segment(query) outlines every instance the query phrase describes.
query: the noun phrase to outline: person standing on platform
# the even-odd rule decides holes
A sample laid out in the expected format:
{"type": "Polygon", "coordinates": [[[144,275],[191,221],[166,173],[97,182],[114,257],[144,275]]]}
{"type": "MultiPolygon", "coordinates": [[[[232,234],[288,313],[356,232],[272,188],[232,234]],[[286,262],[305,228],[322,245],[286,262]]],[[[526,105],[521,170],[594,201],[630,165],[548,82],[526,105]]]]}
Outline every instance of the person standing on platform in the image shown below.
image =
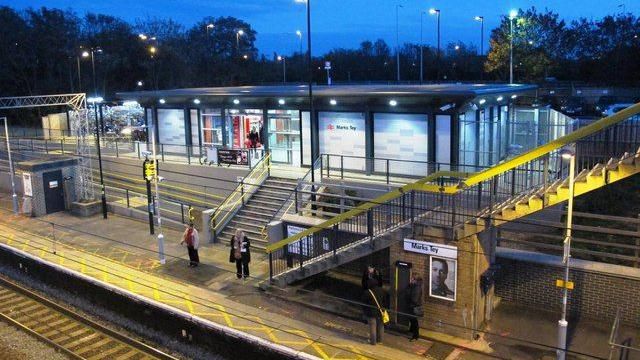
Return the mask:
{"type": "Polygon", "coordinates": [[[406,293],[407,312],[409,313],[410,328],[409,329],[412,335],[410,341],[416,341],[419,337],[419,330],[418,317],[422,317],[424,313],[422,302],[422,281],[421,277],[412,274],[406,293]]]}
{"type": "Polygon", "coordinates": [[[382,342],[384,335],[384,325],[382,317],[382,312],[385,308],[384,299],[385,301],[385,294],[383,288],[380,286],[375,278],[368,279],[368,289],[363,290],[362,301],[362,308],[364,316],[367,320],[369,327],[369,341],[372,346],[382,342]]]}
{"type": "Polygon", "coordinates": [[[235,262],[237,271],[236,275],[238,279],[242,278],[246,279],[250,276],[249,265],[251,259],[250,250],[250,242],[249,240],[241,229],[237,229],[235,233],[231,238],[230,248],[230,262],[235,262]]]}
{"type": "Polygon", "coordinates": [[[190,263],[189,266],[192,267],[197,267],[199,263],[199,257],[198,253],[199,243],[199,237],[198,232],[195,228],[193,223],[189,223],[188,227],[186,228],[182,238],[181,244],[187,246],[190,263]]]}
{"type": "Polygon", "coordinates": [[[365,290],[371,288],[369,282],[372,278],[376,280],[376,286],[382,287],[382,277],[378,270],[372,265],[369,265],[365,270],[362,277],[362,289],[365,290]]]}

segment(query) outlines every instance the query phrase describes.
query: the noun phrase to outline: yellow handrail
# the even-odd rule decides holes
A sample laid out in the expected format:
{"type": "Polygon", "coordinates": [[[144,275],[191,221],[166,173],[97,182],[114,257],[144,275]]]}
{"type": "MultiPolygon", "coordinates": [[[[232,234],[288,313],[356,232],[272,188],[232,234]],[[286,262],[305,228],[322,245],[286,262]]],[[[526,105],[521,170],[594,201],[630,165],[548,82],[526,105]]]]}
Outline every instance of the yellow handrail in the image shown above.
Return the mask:
{"type": "Polygon", "coordinates": [[[259,181],[264,174],[268,172],[271,166],[270,158],[272,154],[268,153],[257,166],[253,168],[251,172],[245,177],[243,182],[234,189],[231,195],[226,198],[218,207],[214,215],[210,221],[210,226],[213,231],[217,231],[218,228],[224,224],[224,220],[232,214],[232,210],[238,206],[249,193],[249,191],[243,191],[241,187],[244,186],[249,186],[249,188],[260,186],[259,181]],[[226,212],[225,209],[231,209],[226,212]]]}
{"type": "Polygon", "coordinates": [[[411,191],[432,192],[448,194],[454,194],[466,188],[487,180],[497,175],[511,170],[526,163],[600,131],[606,128],[617,124],[631,117],[640,113],[640,102],[610,116],[606,117],[557,139],[533,149],[512,159],[482,171],[470,175],[466,173],[459,173],[447,171],[439,171],[413,183],[404,186],[374,199],[357,207],[294,235],[267,246],[265,250],[269,253],[323,229],[329,229],[334,225],[359,215],[379,204],[398,198],[404,193],[411,191]],[[443,186],[428,183],[440,177],[457,177],[462,179],[466,178],[457,185],[443,186]]]}

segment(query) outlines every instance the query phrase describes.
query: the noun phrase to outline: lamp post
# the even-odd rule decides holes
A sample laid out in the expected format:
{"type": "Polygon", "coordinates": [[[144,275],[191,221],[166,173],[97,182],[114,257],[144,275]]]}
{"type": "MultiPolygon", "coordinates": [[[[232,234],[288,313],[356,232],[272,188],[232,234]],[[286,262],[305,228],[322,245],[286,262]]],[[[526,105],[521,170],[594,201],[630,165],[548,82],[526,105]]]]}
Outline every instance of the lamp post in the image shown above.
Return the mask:
{"type": "MultiPolygon", "coordinates": [[[[102,49],[98,47],[96,48],[91,48],[90,51],[84,51],[83,50],[82,57],[86,58],[90,56],[91,57],[92,69],[93,82],[94,92],[94,96],[96,97],[98,96],[97,85],[96,77],[95,62],[95,58],[94,54],[95,52],[102,53],[102,49]]],[[[78,60],[78,72],[79,70],[79,58],[78,60]]]]}
{"type": "Polygon", "coordinates": [[[241,29],[236,32],[236,47],[238,54],[240,50],[239,45],[239,40],[240,36],[244,35],[244,31],[241,29]]]}
{"type": "Polygon", "coordinates": [[[440,75],[440,52],[441,44],[440,23],[440,17],[441,11],[438,9],[433,9],[433,8],[428,11],[432,15],[436,15],[437,19],[437,78],[439,81],[440,75]]]}
{"type": "Polygon", "coordinates": [[[107,206],[103,173],[103,169],[102,165],[100,141],[100,134],[98,118],[98,113],[97,108],[99,103],[103,101],[103,97],[92,97],[87,99],[87,101],[93,104],[95,117],[95,127],[96,143],[97,153],[99,164],[99,169],[101,192],[101,198],[103,218],[107,220],[107,206]]]}
{"type": "Polygon", "coordinates": [[[400,79],[400,62],[399,43],[399,8],[403,8],[403,5],[399,4],[396,4],[396,54],[397,76],[397,80],[399,83],[400,79]]]}
{"type": "Polygon", "coordinates": [[[283,64],[283,83],[286,83],[286,58],[283,56],[277,56],[277,60],[282,62],[283,64]]]}
{"type": "Polygon", "coordinates": [[[206,32],[208,38],[209,35],[210,30],[211,30],[216,26],[212,23],[210,23],[206,25],[206,32]]]}
{"type": "Polygon", "coordinates": [[[562,158],[570,161],[569,168],[569,191],[566,233],[563,249],[563,261],[565,269],[563,285],[562,313],[558,325],[558,341],[557,360],[564,360],[566,355],[567,342],[566,344],[568,323],[566,319],[568,296],[568,289],[567,285],[569,281],[570,257],[572,234],[572,223],[574,196],[575,178],[575,165],[576,159],[575,148],[571,147],[566,147],[561,150],[562,158]]]}
{"type": "Polygon", "coordinates": [[[424,46],[423,39],[423,18],[426,13],[425,11],[421,11],[420,22],[420,82],[422,85],[423,81],[423,50],[424,46]]]}
{"type": "Polygon", "coordinates": [[[509,83],[512,84],[513,82],[513,22],[516,18],[518,14],[518,10],[511,10],[509,14],[510,26],[510,57],[509,78],[509,83]]]}
{"type": "Polygon", "coordinates": [[[300,30],[296,30],[296,35],[299,39],[299,51],[302,57],[302,32],[300,30]]]}
{"type": "Polygon", "coordinates": [[[484,54],[484,17],[482,16],[475,16],[474,20],[479,21],[481,24],[481,35],[480,33],[481,42],[480,55],[483,56],[484,54]]]}
{"type": "MultiPolygon", "coordinates": [[[[157,219],[158,229],[158,234],[157,238],[158,242],[158,246],[159,260],[161,264],[165,264],[164,243],[164,236],[162,230],[161,212],[161,208],[159,188],[159,183],[162,179],[158,175],[158,170],[156,166],[153,177],[155,190],[155,202],[157,219]]],[[[157,157],[155,139],[155,128],[151,133],[152,148],[153,164],[157,166],[158,162],[157,157]]]]}
{"type": "Polygon", "coordinates": [[[5,135],[8,159],[10,170],[11,185],[12,193],[12,200],[14,213],[17,215],[19,214],[18,201],[15,186],[15,181],[14,179],[15,175],[11,155],[9,135],[8,128],[8,121],[6,117],[0,117],[4,122],[5,135]]]}

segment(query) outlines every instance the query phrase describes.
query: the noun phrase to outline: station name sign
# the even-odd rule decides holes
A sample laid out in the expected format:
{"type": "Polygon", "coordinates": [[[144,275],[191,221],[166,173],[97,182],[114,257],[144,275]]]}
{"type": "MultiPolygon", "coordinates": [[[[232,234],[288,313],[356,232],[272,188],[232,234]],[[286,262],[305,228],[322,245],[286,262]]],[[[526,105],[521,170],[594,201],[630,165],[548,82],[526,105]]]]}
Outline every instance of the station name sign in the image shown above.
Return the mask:
{"type": "Polygon", "coordinates": [[[419,253],[427,255],[432,255],[447,258],[453,259],[457,259],[457,247],[435,243],[428,242],[404,238],[404,250],[406,251],[419,253]]]}

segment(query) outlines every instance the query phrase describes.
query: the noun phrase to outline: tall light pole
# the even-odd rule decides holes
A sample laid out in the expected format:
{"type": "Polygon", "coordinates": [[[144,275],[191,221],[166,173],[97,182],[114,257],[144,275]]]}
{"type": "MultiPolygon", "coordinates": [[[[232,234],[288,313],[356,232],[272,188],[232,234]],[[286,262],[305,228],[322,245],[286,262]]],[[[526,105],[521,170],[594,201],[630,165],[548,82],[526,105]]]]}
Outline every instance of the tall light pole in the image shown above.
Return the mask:
{"type": "Polygon", "coordinates": [[[484,17],[482,16],[475,16],[474,20],[479,21],[481,24],[481,33],[480,37],[481,41],[480,54],[482,57],[484,54],[484,17]]]}
{"type": "Polygon", "coordinates": [[[210,30],[211,30],[216,26],[212,23],[210,23],[206,25],[206,32],[208,38],[209,35],[210,30]]]}
{"type": "Polygon", "coordinates": [[[82,92],[81,79],[81,71],[80,60],[80,56],[77,55],[76,57],[77,63],[77,70],[78,82],[78,86],[79,92],[82,92]]]}
{"type": "Polygon", "coordinates": [[[162,232],[161,209],[160,210],[161,205],[160,201],[159,184],[160,178],[158,175],[157,163],[158,165],[157,157],[155,141],[155,128],[151,133],[153,163],[156,167],[153,178],[154,182],[156,203],[156,211],[158,227],[158,234],[157,238],[158,242],[158,246],[159,260],[161,264],[165,264],[164,243],[164,236],[162,232]]]}
{"type": "Polygon", "coordinates": [[[420,82],[422,85],[423,81],[423,50],[424,46],[423,37],[423,18],[426,13],[425,11],[421,11],[420,22],[420,82]]]}
{"type": "Polygon", "coordinates": [[[399,8],[403,8],[403,5],[399,4],[396,4],[396,54],[397,76],[397,80],[399,83],[400,79],[400,58],[399,39],[399,8]]]}
{"type": "Polygon", "coordinates": [[[568,323],[566,319],[567,312],[568,292],[570,261],[570,257],[572,234],[572,223],[574,196],[575,178],[575,160],[576,156],[574,147],[564,147],[560,153],[563,159],[570,161],[569,170],[569,189],[568,208],[566,230],[566,235],[564,241],[563,261],[565,269],[563,288],[562,313],[561,318],[558,323],[558,341],[557,360],[564,360],[566,355],[567,342],[566,344],[568,323]]]}
{"type": "Polygon", "coordinates": [[[432,15],[436,15],[437,19],[437,78],[439,81],[440,75],[440,52],[441,44],[440,23],[440,15],[441,11],[438,9],[433,9],[433,8],[428,11],[432,15]]]}
{"type": "Polygon", "coordinates": [[[100,133],[97,107],[99,103],[103,102],[103,97],[91,97],[86,100],[93,104],[95,117],[95,131],[96,141],[97,155],[99,163],[99,169],[101,192],[101,198],[103,218],[107,220],[107,206],[103,173],[101,154],[100,137],[100,133]]]}
{"type": "Polygon", "coordinates": [[[239,44],[239,40],[240,36],[244,35],[244,31],[241,29],[236,32],[236,43],[237,47],[236,47],[238,54],[240,51],[239,44]]]}
{"type": "Polygon", "coordinates": [[[302,57],[302,32],[300,30],[296,30],[296,35],[299,39],[299,52],[301,55],[302,57]]]}
{"type": "Polygon", "coordinates": [[[11,155],[9,135],[8,128],[8,121],[6,117],[0,117],[4,122],[5,135],[8,159],[10,169],[10,173],[12,193],[12,200],[14,213],[17,215],[19,214],[18,201],[15,186],[15,181],[14,179],[15,175],[11,155]]]}
{"type": "Polygon", "coordinates": [[[286,83],[286,58],[283,56],[277,56],[277,60],[282,62],[283,64],[283,83],[286,83]]]}
{"type": "Polygon", "coordinates": [[[509,14],[510,28],[510,57],[509,78],[509,83],[513,85],[513,22],[516,18],[518,14],[518,10],[511,10],[509,14]]]}

